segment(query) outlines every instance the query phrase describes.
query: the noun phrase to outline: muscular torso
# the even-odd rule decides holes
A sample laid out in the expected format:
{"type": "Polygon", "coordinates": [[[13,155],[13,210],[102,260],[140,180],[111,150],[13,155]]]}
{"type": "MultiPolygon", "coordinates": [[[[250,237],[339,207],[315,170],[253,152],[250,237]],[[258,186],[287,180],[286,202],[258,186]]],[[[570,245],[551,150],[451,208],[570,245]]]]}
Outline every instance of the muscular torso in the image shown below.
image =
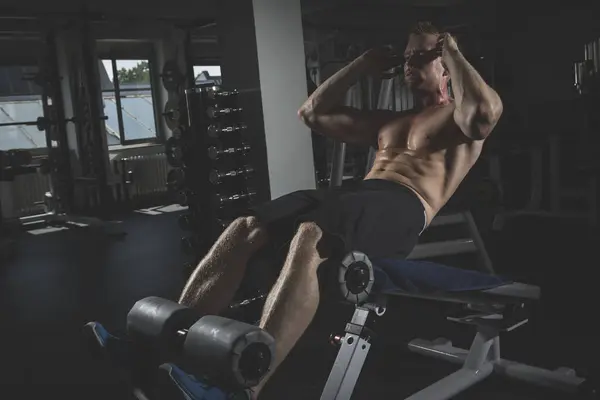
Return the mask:
{"type": "Polygon", "coordinates": [[[381,128],[378,135],[378,149],[373,167],[365,179],[384,179],[404,184],[415,192],[425,207],[429,223],[450,198],[480,155],[484,140],[472,141],[465,136],[454,122],[454,103],[426,109],[420,112],[412,112],[400,113],[381,128]]]}

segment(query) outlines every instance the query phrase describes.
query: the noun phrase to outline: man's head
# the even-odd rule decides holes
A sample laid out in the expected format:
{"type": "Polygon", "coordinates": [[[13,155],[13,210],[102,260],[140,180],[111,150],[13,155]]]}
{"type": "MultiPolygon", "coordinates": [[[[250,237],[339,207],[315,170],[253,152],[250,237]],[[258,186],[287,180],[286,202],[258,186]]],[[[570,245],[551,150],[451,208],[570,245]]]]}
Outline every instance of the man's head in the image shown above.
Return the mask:
{"type": "Polygon", "coordinates": [[[404,54],[405,61],[404,66],[405,79],[410,88],[422,91],[436,91],[441,88],[445,88],[449,79],[449,75],[442,63],[439,54],[436,50],[440,35],[439,30],[429,22],[418,22],[410,32],[407,45],[404,54]]]}

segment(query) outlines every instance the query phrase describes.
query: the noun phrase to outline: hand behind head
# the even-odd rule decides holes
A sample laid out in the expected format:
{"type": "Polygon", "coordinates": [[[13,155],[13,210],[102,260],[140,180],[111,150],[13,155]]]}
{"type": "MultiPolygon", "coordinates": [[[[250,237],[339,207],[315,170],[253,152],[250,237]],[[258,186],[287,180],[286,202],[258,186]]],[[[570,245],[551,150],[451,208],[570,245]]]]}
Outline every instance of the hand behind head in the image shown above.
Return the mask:
{"type": "Polygon", "coordinates": [[[403,56],[399,54],[397,50],[392,46],[381,46],[369,50],[362,56],[368,61],[373,72],[378,72],[387,71],[404,63],[403,56]]]}

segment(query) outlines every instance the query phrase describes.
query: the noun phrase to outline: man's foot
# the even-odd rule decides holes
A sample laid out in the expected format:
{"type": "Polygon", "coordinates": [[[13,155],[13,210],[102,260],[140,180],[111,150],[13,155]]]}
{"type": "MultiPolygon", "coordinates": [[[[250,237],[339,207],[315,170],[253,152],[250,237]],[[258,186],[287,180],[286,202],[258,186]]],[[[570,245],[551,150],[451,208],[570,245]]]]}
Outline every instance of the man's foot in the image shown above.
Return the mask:
{"type": "Polygon", "coordinates": [[[161,389],[168,391],[167,397],[174,399],[197,400],[255,400],[255,398],[250,390],[244,390],[233,392],[228,392],[201,381],[193,376],[188,374],[180,368],[173,364],[168,363],[160,366],[159,368],[162,374],[161,383],[161,389]]]}
{"type": "Polygon", "coordinates": [[[131,343],[124,339],[119,338],[111,334],[98,322],[89,322],[84,327],[84,334],[90,349],[95,356],[107,360],[116,367],[122,369],[129,369],[133,367],[134,363],[133,351],[131,343]]]}
{"type": "Polygon", "coordinates": [[[127,387],[130,392],[133,393],[135,398],[142,400],[146,400],[150,398],[155,398],[156,388],[157,363],[145,361],[140,358],[139,352],[136,352],[132,342],[109,333],[100,323],[94,322],[90,322],[84,326],[84,333],[89,347],[92,352],[99,360],[104,361],[109,369],[114,370],[119,378],[127,387]]]}

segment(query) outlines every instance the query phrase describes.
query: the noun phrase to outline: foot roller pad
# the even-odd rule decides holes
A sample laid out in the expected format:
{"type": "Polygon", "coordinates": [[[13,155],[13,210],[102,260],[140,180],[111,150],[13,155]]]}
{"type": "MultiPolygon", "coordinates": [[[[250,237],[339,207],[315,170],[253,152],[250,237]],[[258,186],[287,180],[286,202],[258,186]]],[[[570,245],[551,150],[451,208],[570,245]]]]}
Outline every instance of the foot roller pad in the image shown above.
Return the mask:
{"type": "Polygon", "coordinates": [[[127,334],[137,345],[146,347],[164,355],[168,355],[176,353],[181,344],[180,332],[188,328],[196,321],[198,317],[194,311],[189,308],[170,300],[157,297],[147,297],[135,303],[127,316],[127,334]]]}
{"type": "Polygon", "coordinates": [[[196,376],[208,377],[211,382],[218,382],[218,386],[230,388],[247,388],[257,385],[270,369],[274,360],[275,343],[273,338],[265,331],[256,326],[218,316],[207,315],[203,317],[190,327],[183,346],[183,353],[186,365],[190,365],[190,369],[185,368],[196,376]]]}

